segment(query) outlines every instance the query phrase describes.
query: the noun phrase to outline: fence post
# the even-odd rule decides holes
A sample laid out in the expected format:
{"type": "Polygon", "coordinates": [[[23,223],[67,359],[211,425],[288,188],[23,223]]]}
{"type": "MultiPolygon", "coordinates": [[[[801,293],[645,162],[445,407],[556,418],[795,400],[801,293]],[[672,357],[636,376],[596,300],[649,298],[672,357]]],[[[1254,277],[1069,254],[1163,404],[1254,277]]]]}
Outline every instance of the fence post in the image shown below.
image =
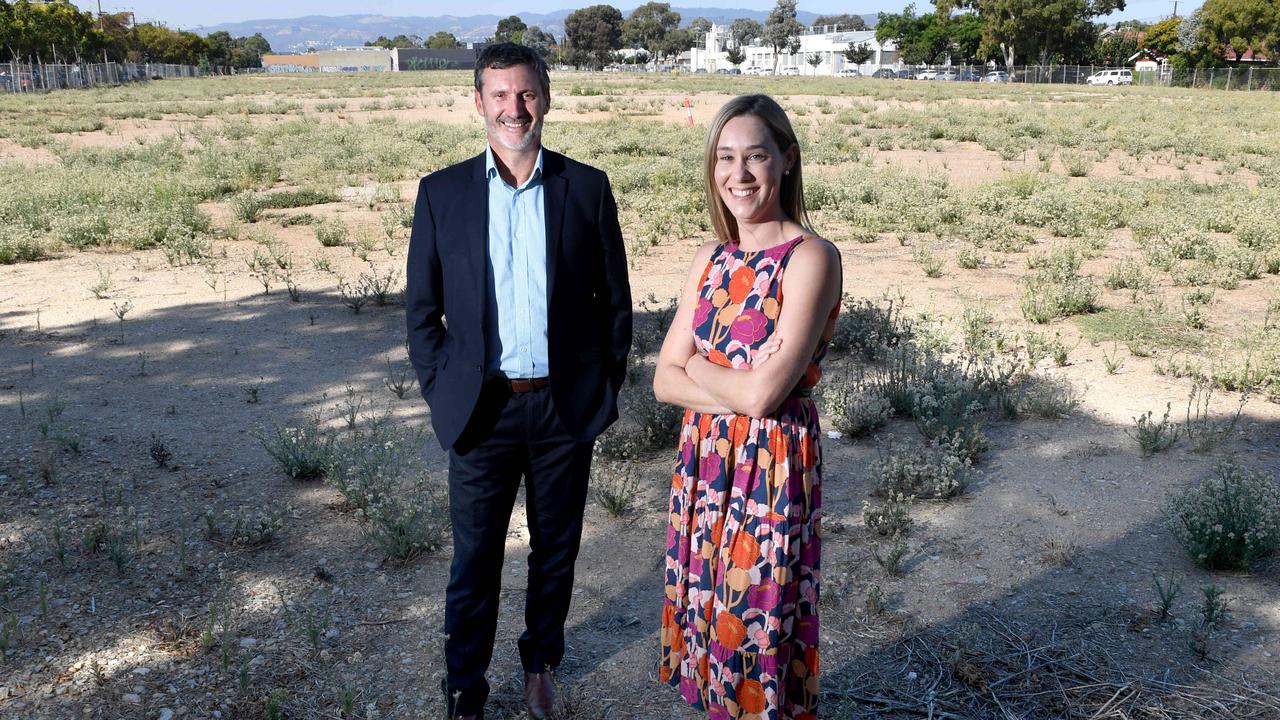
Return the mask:
{"type": "Polygon", "coordinates": [[[1232,74],[1233,68],[1229,67],[1228,70],[1228,74],[1225,89],[1229,91],[1230,90],[1232,74]]]}
{"type": "Polygon", "coordinates": [[[1253,68],[1251,65],[1248,69],[1247,90],[1251,91],[1252,87],[1252,80],[1253,68]]]}

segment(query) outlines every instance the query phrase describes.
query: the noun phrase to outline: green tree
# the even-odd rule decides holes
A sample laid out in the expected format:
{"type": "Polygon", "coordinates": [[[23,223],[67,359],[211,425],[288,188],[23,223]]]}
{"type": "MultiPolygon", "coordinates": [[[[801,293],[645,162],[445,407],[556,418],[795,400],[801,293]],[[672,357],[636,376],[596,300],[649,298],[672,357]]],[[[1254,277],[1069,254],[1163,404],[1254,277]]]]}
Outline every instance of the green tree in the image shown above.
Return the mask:
{"type": "Polygon", "coordinates": [[[817,27],[829,25],[837,26],[839,31],[861,31],[869,29],[863,17],[859,15],[841,14],[835,14],[833,15],[822,15],[818,17],[813,21],[812,26],[817,27]]]}
{"type": "Polygon", "coordinates": [[[532,49],[546,60],[551,54],[551,46],[556,44],[554,36],[542,30],[535,25],[526,29],[522,35],[522,44],[532,49]]]}
{"type": "Polygon", "coordinates": [[[740,47],[749,45],[754,39],[763,37],[763,26],[758,22],[752,19],[746,18],[737,18],[729,25],[729,34],[735,45],[740,47]]]}
{"type": "Polygon", "coordinates": [[[806,58],[806,63],[813,68],[813,74],[816,75],[817,67],[823,62],[824,58],[822,54],[818,53],[811,53],[806,58]]]}
{"type": "Polygon", "coordinates": [[[569,61],[577,67],[586,65],[600,70],[610,59],[612,52],[620,48],[623,19],[620,11],[610,5],[594,5],[574,11],[565,18],[564,25],[566,41],[569,46],[569,61]]]}
{"type": "Polygon", "coordinates": [[[660,59],[674,59],[681,53],[693,47],[697,40],[691,31],[686,28],[676,28],[663,37],[655,51],[660,59]]]}
{"type": "Polygon", "coordinates": [[[1280,3],[1275,0],[1206,0],[1200,10],[1202,23],[1201,32],[1210,47],[1228,47],[1235,51],[1237,59],[1251,49],[1257,54],[1266,54],[1275,60],[1280,51],[1280,3]]]}
{"type": "Polygon", "coordinates": [[[697,17],[688,24],[688,29],[695,37],[700,38],[704,36],[711,30],[713,23],[705,17],[697,17]]]}
{"type": "Polygon", "coordinates": [[[636,8],[623,24],[622,44],[635,48],[644,48],[654,55],[662,55],[667,35],[676,30],[680,23],[681,17],[679,13],[672,11],[669,3],[655,2],[648,2],[636,8]]]}
{"type": "Polygon", "coordinates": [[[784,52],[791,54],[798,52],[800,45],[799,36],[804,29],[796,19],[796,0],[778,0],[775,8],[770,12],[763,29],[763,38],[766,44],[773,49],[773,70],[775,74],[780,55],[784,52]]]}
{"type": "Polygon", "coordinates": [[[726,60],[735,67],[740,66],[746,59],[745,53],[738,47],[734,46],[729,49],[726,53],[726,60]]]}
{"type": "Polygon", "coordinates": [[[847,62],[851,64],[860,65],[869,62],[874,55],[873,49],[866,43],[855,44],[854,42],[850,42],[847,47],[842,53],[847,62]]]}
{"type": "Polygon", "coordinates": [[[451,33],[444,31],[439,31],[426,40],[425,47],[431,49],[453,49],[463,47],[462,43],[451,33]]]}
{"type": "Polygon", "coordinates": [[[508,42],[521,43],[523,32],[528,28],[523,20],[517,16],[513,15],[499,21],[496,27],[495,33],[489,41],[496,43],[508,42]]]}
{"type": "Polygon", "coordinates": [[[106,37],[95,29],[92,15],[82,12],[65,0],[34,4],[26,0],[20,0],[12,5],[4,3],[0,11],[0,56],[7,60],[11,58],[41,60],[47,62],[70,62],[95,56],[105,45],[106,37]]]}
{"type": "Polygon", "coordinates": [[[938,12],[916,16],[914,4],[910,4],[899,14],[879,13],[876,29],[876,38],[879,43],[883,44],[891,40],[897,44],[900,59],[909,64],[933,64],[951,47],[950,24],[938,20],[938,12]]]}
{"type": "Polygon", "coordinates": [[[983,53],[999,49],[1007,67],[1012,67],[1020,56],[1029,56],[1041,64],[1048,64],[1058,59],[1081,59],[1087,55],[1096,38],[1096,29],[1093,24],[1093,19],[1125,8],[1125,0],[975,0],[983,23],[983,53]]]}
{"type": "Polygon", "coordinates": [[[1178,32],[1183,19],[1179,17],[1171,17],[1154,24],[1147,31],[1143,41],[1144,48],[1164,57],[1169,57],[1179,52],[1180,46],[1178,32]]]}
{"type": "Polygon", "coordinates": [[[990,52],[982,52],[982,19],[975,13],[962,13],[952,18],[949,27],[953,57],[967,63],[984,63],[990,59],[994,59],[990,52]]]}
{"type": "Polygon", "coordinates": [[[1141,49],[1137,31],[1116,31],[1098,39],[1094,46],[1092,54],[1089,60],[1093,63],[1102,65],[1115,66],[1127,64],[1127,60],[1141,49]]]}

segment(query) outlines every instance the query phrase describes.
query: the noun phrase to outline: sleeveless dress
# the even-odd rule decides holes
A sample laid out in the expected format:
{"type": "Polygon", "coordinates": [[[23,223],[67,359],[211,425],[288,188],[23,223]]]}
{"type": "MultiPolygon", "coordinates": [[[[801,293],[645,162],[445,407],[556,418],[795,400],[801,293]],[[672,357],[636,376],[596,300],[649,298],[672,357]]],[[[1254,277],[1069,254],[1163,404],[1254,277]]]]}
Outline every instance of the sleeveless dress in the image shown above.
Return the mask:
{"type": "MultiPolygon", "coordinates": [[[[809,393],[820,377],[819,364],[834,330],[838,303],[829,316],[815,355],[794,391],[772,415],[762,418],[685,410],[670,499],[661,636],[660,679],[677,687],[686,701],[713,719],[816,720],[819,660],[818,596],[819,592],[821,458],[818,413],[809,393]]],[[[782,303],[781,278],[794,248],[806,238],[802,236],[763,251],[745,252],[732,242],[716,248],[703,275],[692,326],[697,351],[723,367],[748,368],[757,348],[773,333],[782,303]]]]}

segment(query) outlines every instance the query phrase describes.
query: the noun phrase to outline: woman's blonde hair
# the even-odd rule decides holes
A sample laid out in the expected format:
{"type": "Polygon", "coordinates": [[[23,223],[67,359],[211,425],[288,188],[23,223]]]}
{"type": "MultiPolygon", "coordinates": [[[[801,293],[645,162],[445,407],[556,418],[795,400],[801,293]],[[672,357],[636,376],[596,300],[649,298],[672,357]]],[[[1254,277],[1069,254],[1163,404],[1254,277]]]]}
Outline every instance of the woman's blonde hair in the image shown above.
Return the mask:
{"type": "Polygon", "coordinates": [[[749,115],[760,119],[768,129],[779,150],[783,152],[794,145],[796,149],[796,162],[787,174],[783,174],[780,198],[782,209],[785,214],[811,232],[811,225],[804,204],[800,148],[797,137],[785,112],[772,97],[760,94],[735,97],[722,107],[712,121],[706,141],[704,164],[704,186],[713,228],[718,238],[723,242],[739,240],[737,222],[720,197],[715,184],[714,173],[718,155],[718,143],[721,132],[729,120],[740,116],[749,115]]]}

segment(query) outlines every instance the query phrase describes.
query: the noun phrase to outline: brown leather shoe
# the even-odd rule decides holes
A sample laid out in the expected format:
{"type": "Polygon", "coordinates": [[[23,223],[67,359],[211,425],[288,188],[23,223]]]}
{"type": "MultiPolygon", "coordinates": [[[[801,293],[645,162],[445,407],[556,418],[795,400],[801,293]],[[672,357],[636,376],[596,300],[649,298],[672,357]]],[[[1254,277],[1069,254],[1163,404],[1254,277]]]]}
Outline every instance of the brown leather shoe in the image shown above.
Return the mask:
{"type": "Polygon", "coordinates": [[[525,673],[524,692],[529,717],[533,720],[549,720],[554,712],[555,700],[555,689],[551,671],[539,673],[525,673]]]}

